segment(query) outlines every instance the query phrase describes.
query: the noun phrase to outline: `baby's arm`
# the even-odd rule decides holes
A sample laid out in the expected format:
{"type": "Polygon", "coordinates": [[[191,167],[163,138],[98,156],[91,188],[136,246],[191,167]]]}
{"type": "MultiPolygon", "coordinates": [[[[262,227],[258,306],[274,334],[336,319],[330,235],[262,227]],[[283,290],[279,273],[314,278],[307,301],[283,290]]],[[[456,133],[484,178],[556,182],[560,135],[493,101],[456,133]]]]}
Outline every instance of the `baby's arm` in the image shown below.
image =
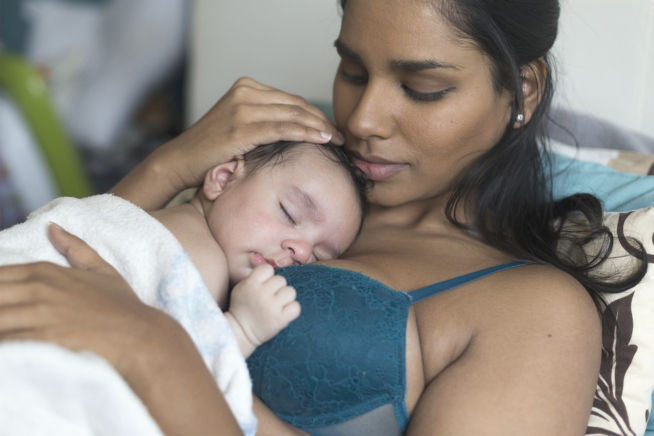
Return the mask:
{"type": "Polygon", "coordinates": [[[300,304],[295,300],[296,294],[295,289],[287,285],[285,277],[275,274],[272,266],[265,264],[256,267],[250,275],[235,285],[232,291],[229,310],[225,315],[237,339],[241,351],[246,358],[260,345],[276,335],[300,314],[300,304]]]}

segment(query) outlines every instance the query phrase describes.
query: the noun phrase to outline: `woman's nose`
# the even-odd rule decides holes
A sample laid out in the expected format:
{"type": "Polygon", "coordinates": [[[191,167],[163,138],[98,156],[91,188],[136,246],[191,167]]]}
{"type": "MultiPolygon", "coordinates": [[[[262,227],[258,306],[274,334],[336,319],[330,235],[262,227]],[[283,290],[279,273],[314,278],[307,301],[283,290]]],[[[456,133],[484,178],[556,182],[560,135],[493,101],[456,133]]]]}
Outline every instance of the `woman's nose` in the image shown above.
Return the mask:
{"type": "Polygon", "coordinates": [[[350,116],[347,123],[349,131],[358,138],[365,139],[375,137],[384,139],[389,136],[392,124],[391,113],[392,109],[391,104],[392,99],[388,94],[384,84],[370,81],[365,87],[361,93],[359,99],[350,116]]]}
{"type": "Polygon", "coordinates": [[[288,239],[282,242],[282,248],[287,251],[293,263],[305,264],[309,262],[311,258],[312,254],[312,244],[307,241],[299,239],[288,239]]]}

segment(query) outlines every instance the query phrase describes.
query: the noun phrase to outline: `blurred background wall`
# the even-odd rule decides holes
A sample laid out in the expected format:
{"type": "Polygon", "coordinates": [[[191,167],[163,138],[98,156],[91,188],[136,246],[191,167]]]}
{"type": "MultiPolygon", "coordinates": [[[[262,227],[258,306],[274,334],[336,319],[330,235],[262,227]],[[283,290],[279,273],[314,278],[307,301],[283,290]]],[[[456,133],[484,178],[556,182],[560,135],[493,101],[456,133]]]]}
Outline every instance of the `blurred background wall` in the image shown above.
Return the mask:
{"type": "Polygon", "coordinates": [[[240,76],[250,76],[263,83],[300,95],[313,102],[331,102],[331,83],[339,60],[332,45],[339,32],[340,16],[337,0],[244,0],[232,1],[194,0],[191,5],[188,98],[188,121],[197,120],[240,76]]]}
{"type": "Polygon", "coordinates": [[[8,225],[20,215],[32,210],[59,195],[77,196],[106,191],[156,146],[183,130],[189,0],[0,0],[0,162],[0,196],[0,227],[8,225]]]}

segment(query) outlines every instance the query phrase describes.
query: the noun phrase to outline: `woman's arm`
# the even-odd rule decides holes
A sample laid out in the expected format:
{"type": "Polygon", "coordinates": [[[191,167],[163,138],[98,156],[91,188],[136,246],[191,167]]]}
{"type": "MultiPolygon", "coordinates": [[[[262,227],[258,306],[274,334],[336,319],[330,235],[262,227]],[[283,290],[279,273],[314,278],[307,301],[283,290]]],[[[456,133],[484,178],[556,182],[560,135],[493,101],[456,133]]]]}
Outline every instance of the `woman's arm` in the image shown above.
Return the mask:
{"type": "Polygon", "coordinates": [[[57,343],[72,350],[90,350],[104,357],[123,377],[143,402],[166,435],[204,435],[213,434],[238,435],[242,434],[226,402],[189,337],[179,324],[163,313],[141,303],[121,276],[82,241],[56,227],[49,229],[52,242],[68,259],[73,268],[67,268],[47,263],[0,267],[0,340],[41,340],[57,343]]]}
{"type": "Polygon", "coordinates": [[[230,89],[203,117],[182,134],[158,148],[114,187],[112,192],[147,210],[158,209],[181,190],[199,185],[202,181],[207,170],[218,164],[226,162],[260,145],[281,140],[304,141],[318,143],[332,142],[336,144],[343,144],[342,136],[323,113],[300,97],[291,95],[259,83],[249,78],[240,78],[230,89]]]}
{"type": "MultiPolygon", "coordinates": [[[[464,351],[436,375],[429,375],[427,386],[411,418],[407,435],[446,435],[450,436],[478,434],[492,435],[583,435],[588,422],[599,371],[601,336],[599,317],[593,303],[583,288],[570,277],[556,270],[541,266],[530,266],[475,283],[476,289],[467,288],[466,307],[458,306],[455,322],[474,326],[464,351]]],[[[424,351],[438,339],[423,328],[421,338],[424,351]]],[[[428,305],[416,308],[419,320],[434,313],[427,300],[428,305]]],[[[440,306],[442,319],[452,307],[447,302],[440,306]]]]}
{"type": "Polygon", "coordinates": [[[258,421],[258,427],[257,436],[305,436],[308,434],[303,431],[294,427],[277,417],[256,395],[254,398],[253,408],[258,421]]]}

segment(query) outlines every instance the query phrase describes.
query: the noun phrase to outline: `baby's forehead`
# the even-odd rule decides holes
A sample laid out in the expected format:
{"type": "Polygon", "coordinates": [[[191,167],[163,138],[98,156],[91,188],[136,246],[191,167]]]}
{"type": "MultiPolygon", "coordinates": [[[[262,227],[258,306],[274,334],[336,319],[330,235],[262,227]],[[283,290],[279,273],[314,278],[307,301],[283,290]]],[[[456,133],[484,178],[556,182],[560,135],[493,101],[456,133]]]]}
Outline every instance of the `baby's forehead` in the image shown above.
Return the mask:
{"type": "Polygon", "coordinates": [[[285,152],[273,165],[278,165],[283,166],[286,173],[290,172],[295,174],[310,171],[314,177],[319,177],[322,175],[332,177],[336,176],[339,177],[349,178],[349,169],[336,157],[322,147],[314,145],[307,145],[305,146],[299,146],[285,152]]]}
{"type": "Polygon", "coordinates": [[[286,151],[283,155],[282,160],[285,161],[300,160],[305,159],[330,162],[338,166],[342,166],[338,161],[333,151],[327,148],[328,146],[305,143],[301,143],[286,151]]]}

